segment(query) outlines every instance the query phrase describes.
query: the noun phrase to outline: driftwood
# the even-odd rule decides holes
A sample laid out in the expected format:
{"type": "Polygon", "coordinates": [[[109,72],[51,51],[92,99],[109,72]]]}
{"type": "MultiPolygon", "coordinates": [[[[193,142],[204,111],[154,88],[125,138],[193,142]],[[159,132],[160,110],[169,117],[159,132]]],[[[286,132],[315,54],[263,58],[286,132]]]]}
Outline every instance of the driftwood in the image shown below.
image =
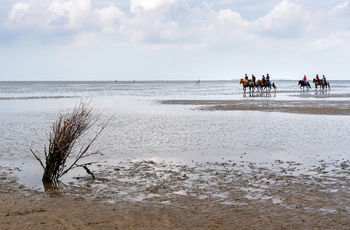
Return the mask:
{"type": "Polygon", "coordinates": [[[102,125],[97,133],[86,146],[81,147],[80,151],[76,154],[72,153],[77,142],[87,130],[89,130],[98,120],[99,116],[92,114],[92,108],[89,108],[89,103],[80,102],[72,111],[60,116],[58,120],[53,124],[52,129],[49,135],[49,145],[47,150],[46,146],[44,151],[45,155],[45,161],[43,162],[41,158],[30,148],[31,152],[40,163],[44,171],[42,179],[43,182],[55,182],[73,168],[81,167],[85,169],[87,173],[94,177],[93,173],[86,167],[94,162],[79,164],[77,163],[82,159],[99,153],[95,152],[87,153],[92,144],[106,127],[110,119],[102,125]],[[67,166],[67,160],[71,155],[75,155],[75,158],[71,164],[67,166]]]}

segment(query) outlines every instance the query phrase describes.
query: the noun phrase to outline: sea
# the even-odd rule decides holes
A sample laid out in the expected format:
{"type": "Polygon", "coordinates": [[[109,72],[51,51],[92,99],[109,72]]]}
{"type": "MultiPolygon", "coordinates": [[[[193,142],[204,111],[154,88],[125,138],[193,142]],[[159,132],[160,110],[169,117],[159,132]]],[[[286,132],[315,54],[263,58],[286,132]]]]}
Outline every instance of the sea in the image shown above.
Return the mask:
{"type": "MultiPolygon", "coordinates": [[[[350,100],[350,81],[331,81],[331,90],[317,90],[312,86],[311,90],[299,88],[297,80],[275,80],[277,90],[269,93],[244,93],[238,80],[202,81],[198,84],[194,81],[58,81],[0,82],[0,116],[1,120],[0,139],[0,165],[7,168],[16,168],[15,173],[26,186],[36,186],[42,175],[41,166],[31,153],[31,149],[43,157],[52,125],[60,115],[68,112],[81,101],[88,102],[102,122],[111,118],[107,127],[93,144],[91,151],[97,151],[101,154],[91,159],[102,164],[115,165],[123,161],[138,160],[149,160],[187,164],[195,162],[246,161],[259,163],[279,161],[292,161],[307,167],[323,162],[341,162],[350,160],[350,115],[318,115],[256,111],[204,111],[193,105],[173,105],[159,103],[163,100],[243,100],[248,103],[252,100],[268,100],[272,103],[277,100],[290,101],[326,100],[330,102],[340,100],[350,100]]],[[[66,180],[70,180],[72,176],[67,176],[66,180]]],[[[82,141],[77,144],[87,144],[82,141]]],[[[75,174],[84,174],[80,171],[75,174]]]]}

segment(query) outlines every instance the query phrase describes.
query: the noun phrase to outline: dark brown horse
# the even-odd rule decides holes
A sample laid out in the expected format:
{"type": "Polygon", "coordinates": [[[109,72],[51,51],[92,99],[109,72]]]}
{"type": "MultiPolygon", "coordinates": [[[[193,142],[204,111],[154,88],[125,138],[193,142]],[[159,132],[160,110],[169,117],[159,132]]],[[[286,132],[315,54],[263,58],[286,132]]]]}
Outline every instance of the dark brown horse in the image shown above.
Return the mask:
{"type": "Polygon", "coordinates": [[[272,81],[268,82],[264,82],[260,79],[257,80],[257,85],[260,89],[262,92],[262,90],[266,90],[266,92],[268,88],[270,92],[271,91],[271,87],[273,87],[276,92],[276,90],[277,88],[274,82],[272,81]]]}
{"type": "Polygon", "coordinates": [[[322,86],[323,90],[325,87],[327,91],[327,86],[330,91],[330,82],[328,81],[324,81],[322,78],[322,86]]]}
{"type": "Polygon", "coordinates": [[[313,80],[314,85],[315,83],[315,88],[317,89],[319,85],[321,90],[321,86],[323,90],[325,87],[327,91],[327,86],[329,90],[330,89],[330,85],[329,81],[325,81],[322,79],[317,80],[315,77],[313,80]]]}
{"type": "Polygon", "coordinates": [[[313,80],[313,82],[315,85],[315,89],[319,88],[317,87],[320,86],[320,90],[322,85],[321,81],[323,80],[318,79],[318,81],[315,77],[313,80]]]}

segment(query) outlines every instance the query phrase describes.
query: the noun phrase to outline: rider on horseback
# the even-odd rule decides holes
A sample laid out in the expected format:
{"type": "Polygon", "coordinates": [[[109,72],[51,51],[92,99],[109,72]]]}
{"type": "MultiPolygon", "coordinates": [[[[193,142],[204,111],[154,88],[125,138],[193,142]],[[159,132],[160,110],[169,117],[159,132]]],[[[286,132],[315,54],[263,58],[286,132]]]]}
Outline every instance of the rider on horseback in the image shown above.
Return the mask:
{"type": "Polygon", "coordinates": [[[302,80],[304,81],[305,85],[307,85],[307,78],[305,74],[302,80]]]}
{"type": "Polygon", "coordinates": [[[323,80],[325,85],[327,85],[326,79],[325,75],[323,75],[322,80],[323,80]]]}
{"type": "Polygon", "coordinates": [[[266,76],[266,81],[265,85],[268,86],[270,86],[270,77],[268,73],[266,76]]]}
{"type": "Polygon", "coordinates": [[[265,86],[265,84],[266,80],[264,75],[262,75],[262,81],[265,86]]]}
{"type": "Polygon", "coordinates": [[[252,76],[251,80],[254,86],[255,86],[256,79],[253,73],[252,76]]]}
{"type": "Polygon", "coordinates": [[[245,78],[247,81],[247,85],[250,86],[251,86],[251,79],[249,79],[247,74],[245,74],[245,78]]]}
{"type": "Polygon", "coordinates": [[[315,79],[320,86],[321,84],[321,79],[320,79],[318,74],[316,74],[316,78],[315,79]]]}

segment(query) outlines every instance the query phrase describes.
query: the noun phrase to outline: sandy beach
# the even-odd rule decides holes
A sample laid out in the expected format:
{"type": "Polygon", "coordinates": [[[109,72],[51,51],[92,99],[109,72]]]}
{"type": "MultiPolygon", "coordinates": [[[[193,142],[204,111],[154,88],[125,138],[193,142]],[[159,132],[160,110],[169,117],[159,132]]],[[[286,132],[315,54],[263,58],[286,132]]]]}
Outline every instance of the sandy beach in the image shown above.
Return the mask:
{"type": "MultiPolygon", "coordinates": [[[[258,165],[244,161],[244,155],[241,162],[226,161],[198,164],[192,167],[148,161],[136,162],[129,162],[128,165],[105,168],[99,172],[95,180],[88,178],[78,178],[80,183],[65,185],[60,185],[60,189],[49,189],[45,192],[32,191],[17,183],[16,179],[10,173],[2,173],[0,194],[1,203],[0,214],[1,229],[267,229],[348,229],[350,225],[349,209],[350,205],[349,182],[350,162],[328,165],[321,162],[313,168],[306,169],[301,165],[290,162],[277,161],[267,165],[258,165]],[[137,201],[140,195],[146,198],[141,202],[137,201]]],[[[7,170],[2,168],[2,172],[7,170]]]]}
{"type": "MultiPolygon", "coordinates": [[[[76,183],[54,185],[55,189],[48,188],[43,192],[29,189],[19,183],[13,172],[19,169],[1,168],[1,179],[0,197],[1,201],[0,216],[1,229],[350,229],[350,198],[349,185],[350,161],[340,160],[327,163],[321,159],[315,166],[307,167],[293,161],[275,160],[257,164],[245,160],[250,153],[245,153],[236,161],[223,159],[219,162],[208,162],[204,163],[194,162],[192,166],[175,164],[171,162],[158,162],[149,160],[122,162],[118,165],[108,166],[100,165],[94,180],[88,177],[76,178],[76,183]]],[[[195,105],[198,109],[211,110],[250,110],[331,115],[348,115],[350,110],[349,101],[338,101],[330,103],[290,101],[287,103],[283,101],[249,101],[249,107],[246,101],[222,101],[168,100],[161,103],[195,105]]]]}

